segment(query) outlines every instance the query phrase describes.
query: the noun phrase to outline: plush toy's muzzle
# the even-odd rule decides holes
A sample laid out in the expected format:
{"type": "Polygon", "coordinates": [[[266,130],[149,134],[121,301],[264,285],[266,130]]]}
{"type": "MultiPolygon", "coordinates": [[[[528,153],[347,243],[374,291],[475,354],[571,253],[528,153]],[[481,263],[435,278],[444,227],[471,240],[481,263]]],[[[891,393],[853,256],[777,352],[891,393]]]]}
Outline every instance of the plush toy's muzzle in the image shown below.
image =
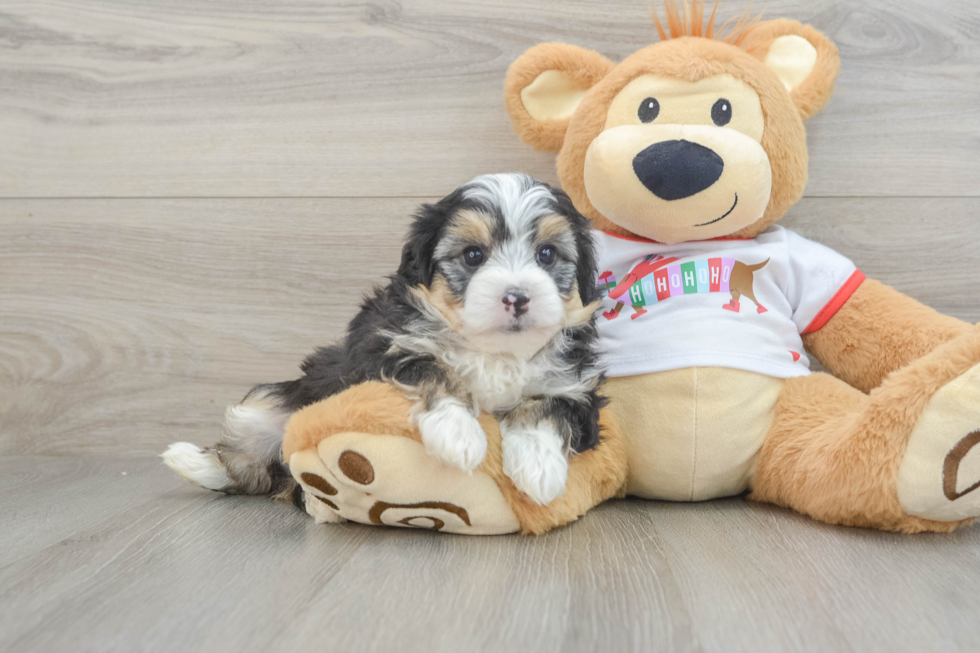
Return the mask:
{"type": "Polygon", "coordinates": [[[758,141],[738,131],[716,126],[671,124],[667,125],[624,125],[605,130],[589,144],[584,163],[584,185],[591,204],[607,219],[635,234],[665,243],[706,239],[725,236],[754,223],[762,217],[769,202],[772,185],[772,174],[768,155],[758,141]]]}

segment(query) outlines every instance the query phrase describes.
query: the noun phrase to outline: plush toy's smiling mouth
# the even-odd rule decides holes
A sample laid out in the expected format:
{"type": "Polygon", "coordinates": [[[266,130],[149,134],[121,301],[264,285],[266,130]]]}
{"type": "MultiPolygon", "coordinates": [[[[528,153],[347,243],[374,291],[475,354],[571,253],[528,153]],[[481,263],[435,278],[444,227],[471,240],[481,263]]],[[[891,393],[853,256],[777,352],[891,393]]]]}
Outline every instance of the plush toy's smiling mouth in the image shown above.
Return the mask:
{"type": "Polygon", "coordinates": [[[734,210],[738,203],[738,196],[736,191],[734,203],[731,208],[725,213],[720,217],[711,221],[705,223],[693,225],[696,227],[707,226],[718,222],[730,215],[734,210]]]}

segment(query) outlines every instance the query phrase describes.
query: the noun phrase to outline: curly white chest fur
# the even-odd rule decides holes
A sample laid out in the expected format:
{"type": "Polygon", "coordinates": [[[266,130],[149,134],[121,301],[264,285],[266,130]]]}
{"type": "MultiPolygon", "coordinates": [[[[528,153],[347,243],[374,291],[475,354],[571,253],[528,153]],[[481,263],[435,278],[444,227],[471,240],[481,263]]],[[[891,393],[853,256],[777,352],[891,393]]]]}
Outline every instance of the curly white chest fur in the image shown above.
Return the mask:
{"type": "Polygon", "coordinates": [[[470,392],[478,410],[492,413],[505,412],[517,406],[527,394],[534,394],[541,391],[544,381],[545,371],[542,365],[533,359],[529,360],[507,355],[476,352],[469,350],[451,349],[443,352],[441,357],[444,363],[454,371],[470,392]]]}

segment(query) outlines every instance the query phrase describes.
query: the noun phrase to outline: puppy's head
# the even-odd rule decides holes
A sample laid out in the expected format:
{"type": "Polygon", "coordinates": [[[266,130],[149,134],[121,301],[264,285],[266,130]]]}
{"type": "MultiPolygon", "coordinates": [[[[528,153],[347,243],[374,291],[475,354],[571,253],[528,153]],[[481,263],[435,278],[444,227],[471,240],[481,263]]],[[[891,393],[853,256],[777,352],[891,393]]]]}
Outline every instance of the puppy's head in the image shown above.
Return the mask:
{"type": "Polygon", "coordinates": [[[528,355],[539,350],[564,326],[587,323],[593,312],[595,262],[589,226],[564,193],[522,174],[501,174],[478,177],[437,203],[421,207],[403,252],[399,275],[463,337],[480,350],[528,355]]]}

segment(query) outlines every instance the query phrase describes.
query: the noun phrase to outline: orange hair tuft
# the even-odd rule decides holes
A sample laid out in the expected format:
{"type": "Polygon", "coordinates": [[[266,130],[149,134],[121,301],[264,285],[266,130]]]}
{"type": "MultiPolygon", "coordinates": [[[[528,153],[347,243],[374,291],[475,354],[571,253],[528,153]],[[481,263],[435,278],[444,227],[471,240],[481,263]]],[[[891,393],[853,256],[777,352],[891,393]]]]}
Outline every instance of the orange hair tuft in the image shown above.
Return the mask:
{"type": "Polygon", "coordinates": [[[655,6],[652,12],[652,17],[660,39],[665,40],[687,36],[707,38],[741,46],[750,29],[760,21],[761,15],[753,16],[750,10],[736,18],[729,19],[717,30],[715,24],[719,0],[715,0],[713,9],[706,23],[704,19],[705,11],[705,0],[663,0],[666,26],[662,21],[655,6]],[[732,25],[727,34],[722,34],[732,25]]]}

